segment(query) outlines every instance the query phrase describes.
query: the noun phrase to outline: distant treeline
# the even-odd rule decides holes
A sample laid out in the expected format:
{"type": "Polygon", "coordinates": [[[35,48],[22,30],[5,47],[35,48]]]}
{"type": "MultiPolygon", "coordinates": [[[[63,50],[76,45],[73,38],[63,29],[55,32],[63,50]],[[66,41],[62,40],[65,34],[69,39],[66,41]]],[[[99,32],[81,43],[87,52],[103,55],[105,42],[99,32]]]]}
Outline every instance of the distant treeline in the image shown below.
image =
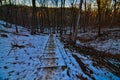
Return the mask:
{"type": "MultiPolygon", "coordinates": [[[[60,8],[62,7],[56,8],[51,8],[46,6],[40,7],[36,7],[34,11],[35,14],[33,14],[33,7],[28,6],[14,5],[2,5],[4,6],[0,6],[0,19],[3,20],[10,22],[17,25],[21,25],[28,28],[34,27],[34,29],[38,32],[42,32],[42,29],[45,27],[51,27],[59,31],[59,29],[62,29],[63,32],[68,30],[68,26],[71,33],[74,29],[76,25],[79,12],[79,8],[72,6],[68,8],[60,8]],[[34,21],[32,20],[34,19],[34,21]],[[34,15],[34,18],[33,17],[34,15]]],[[[97,28],[98,24],[98,11],[94,9],[94,10],[90,7],[92,6],[88,6],[86,9],[86,11],[84,10],[82,10],[81,15],[80,24],[79,28],[83,31],[89,29],[97,28]]],[[[120,26],[120,12],[118,9],[115,14],[114,11],[109,9],[107,11],[103,12],[101,10],[101,28],[104,27],[111,27],[120,26]]]]}
{"type": "MultiPolygon", "coordinates": [[[[65,27],[66,26],[70,26],[74,24],[76,24],[77,16],[78,18],[78,13],[79,9],[77,8],[72,7],[68,8],[61,8],[63,9],[59,8],[37,7],[36,10],[36,17],[37,21],[35,25],[39,27],[47,27],[51,26],[49,27],[61,26],[63,23],[65,27]],[[61,23],[62,20],[62,24],[61,23]]],[[[8,5],[3,5],[5,6],[0,6],[0,19],[5,20],[12,23],[25,26],[31,26],[32,14],[32,7],[24,6],[8,5]]],[[[88,26],[93,26],[97,25],[97,10],[93,10],[89,8],[86,12],[84,11],[82,11],[82,17],[81,24],[84,25],[84,21],[87,25],[88,26]],[[86,16],[86,20],[84,20],[85,18],[86,16]]],[[[120,11],[117,12],[115,16],[113,16],[113,14],[112,10],[110,11],[105,12],[107,13],[102,13],[102,25],[104,26],[108,26],[114,23],[114,25],[119,25],[120,19],[119,20],[120,16],[120,11]],[[112,17],[116,17],[116,20],[114,21],[110,21],[114,18],[112,17]]]]}

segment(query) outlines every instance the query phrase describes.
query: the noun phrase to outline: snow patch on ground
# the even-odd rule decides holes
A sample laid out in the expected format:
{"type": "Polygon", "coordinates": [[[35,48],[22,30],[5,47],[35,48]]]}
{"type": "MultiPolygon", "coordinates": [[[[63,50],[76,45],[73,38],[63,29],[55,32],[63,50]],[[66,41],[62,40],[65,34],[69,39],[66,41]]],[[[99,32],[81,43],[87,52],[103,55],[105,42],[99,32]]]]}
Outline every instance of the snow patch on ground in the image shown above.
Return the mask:
{"type": "MultiPolygon", "coordinates": [[[[14,80],[20,79],[30,80],[34,80],[36,77],[36,80],[41,79],[42,76],[45,80],[47,78],[44,78],[44,75],[50,75],[47,73],[48,74],[43,74],[46,73],[42,70],[44,69],[40,69],[40,65],[45,64],[41,62],[40,58],[44,55],[46,51],[45,50],[46,45],[49,39],[49,35],[44,35],[46,34],[40,35],[30,35],[30,34],[27,29],[20,26],[18,26],[19,32],[20,33],[15,33],[15,25],[12,25],[12,28],[7,28],[2,25],[6,23],[4,21],[0,21],[0,36],[1,34],[5,34],[9,37],[0,37],[0,80],[9,80],[7,79],[14,80]],[[39,76],[40,74],[41,76],[39,76]],[[43,72],[45,73],[42,73],[43,72]]],[[[59,41],[59,39],[54,36],[55,43],[56,47],[55,46],[55,51],[58,57],[62,57],[63,58],[65,63],[67,67],[60,73],[63,75],[59,75],[56,73],[57,76],[55,76],[54,80],[56,80],[56,78],[59,80],[59,76],[61,80],[78,80],[80,79],[76,76],[79,75],[89,80],[92,80],[89,76],[84,73],[76,60],[72,55],[73,54],[78,56],[84,64],[86,64],[88,68],[92,70],[93,72],[92,76],[94,76],[96,80],[107,80],[111,79],[115,80],[119,80],[120,78],[117,77],[111,73],[106,70],[102,69],[102,70],[93,66],[92,60],[85,56],[78,54],[80,53],[71,52],[70,50],[66,49],[64,49],[64,45],[59,41]]],[[[111,45],[115,45],[111,47],[114,48],[118,48],[116,49],[120,50],[120,44],[118,44],[120,41],[120,40],[114,41],[114,44],[110,42],[113,42],[113,40],[105,41],[103,45],[100,41],[100,43],[94,41],[86,44],[86,45],[90,45],[95,47],[103,49],[105,45],[105,48],[110,47],[111,45]]],[[[61,64],[64,64],[60,62],[62,61],[63,63],[63,60],[59,61],[61,60],[57,61],[61,64]]],[[[78,43],[81,44],[81,43],[82,42],[78,43]]],[[[82,43],[83,45],[85,44],[83,43],[82,43]]]]}
{"type": "MultiPolygon", "coordinates": [[[[40,62],[38,58],[41,54],[43,54],[45,46],[46,46],[47,41],[49,37],[49,35],[30,35],[28,31],[25,28],[18,26],[19,31],[18,35],[16,32],[14,35],[15,30],[15,26],[13,24],[12,28],[7,28],[3,26],[0,25],[0,30],[2,30],[6,31],[6,32],[0,32],[0,34],[5,34],[9,37],[5,38],[7,37],[0,37],[0,80],[11,79],[9,80],[23,79],[28,76],[29,77],[37,66],[37,64],[40,64],[40,62]],[[22,46],[24,47],[18,47],[14,45],[22,46]],[[9,33],[5,33],[7,32],[8,32],[9,33]]],[[[4,24],[3,20],[2,22],[1,20],[0,23],[4,24]]]]}
{"type": "MultiPolygon", "coordinates": [[[[118,36],[119,32],[114,33],[116,32],[114,32],[108,35],[111,35],[107,37],[103,40],[101,40],[102,37],[97,39],[96,36],[97,34],[96,33],[88,32],[86,33],[82,33],[78,34],[78,38],[83,39],[83,41],[80,40],[77,40],[77,44],[79,44],[85,46],[89,46],[94,48],[100,51],[103,51],[109,53],[109,52],[113,54],[120,54],[120,38],[116,37],[118,38],[113,38],[115,34],[116,35],[118,36]],[[90,41],[86,41],[84,43],[84,39],[85,40],[88,39],[92,39],[90,41]]],[[[103,37],[105,37],[104,35],[103,37]]]]}
{"type": "MultiPolygon", "coordinates": [[[[110,72],[104,68],[101,68],[93,66],[93,62],[92,61],[89,57],[89,56],[82,55],[78,53],[74,52],[71,54],[77,55],[75,56],[79,57],[80,60],[86,65],[87,65],[88,69],[92,70],[93,72],[93,73],[89,75],[92,75],[95,79],[96,80],[111,80],[109,79],[115,80],[119,80],[120,78],[110,72]]],[[[90,80],[92,80],[91,78],[90,80]]],[[[84,73],[83,72],[83,74],[84,74],[84,73]]]]}

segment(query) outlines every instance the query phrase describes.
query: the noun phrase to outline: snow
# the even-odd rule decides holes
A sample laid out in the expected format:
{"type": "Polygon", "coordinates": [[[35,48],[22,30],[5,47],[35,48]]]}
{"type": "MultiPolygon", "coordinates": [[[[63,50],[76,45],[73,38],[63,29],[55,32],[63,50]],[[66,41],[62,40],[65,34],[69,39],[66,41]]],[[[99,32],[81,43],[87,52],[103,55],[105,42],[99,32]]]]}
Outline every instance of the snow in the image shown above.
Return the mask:
{"type": "MultiPolygon", "coordinates": [[[[119,31],[118,33],[114,33],[114,32],[108,35],[111,35],[107,38],[103,40],[101,40],[98,38],[99,39],[96,38],[97,34],[97,33],[88,32],[86,33],[82,33],[78,34],[78,36],[80,39],[84,39],[81,41],[82,40],[77,40],[77,44],[79,45],[79,44],[83,46],[87,46],[92,47],[97,50],[102,51],[108,53],[116,54],[120,54],[120,38],[114,38],[116,34],[118,37],[119,31]],[[90,39],[88,41],[84,41],[87,39],[90,39]]],[[[113,30],[117,30],[115,29],[117,28],[113,29],[113,30]]],[[[118,27],[117,29],[119,30],[118,27]]],[[[104,35],[103,37],[105,37],[104,35]]]]}
{"type": "Polygon", "coordinates": [[[92,60],[88,57],[90,56],[85,56],[75,52],[73,52],[73,54],[78,56],[83,63],[87,65],[88,69],[92,70],[93,72],[93,74],[91,74],[95,79],[96,80],[111,80],[109,79],[115,80],[119,80],[120,78],[110,72],[104,68],[96,67],[94,66],[92,60]]]}
{"type": "Polygon", "coordinates": [[[120,39],[118,40],[108,39],[110,40],[106,40],[101,42],[94,42],[96,41],[89,42],[90,46],[91,46],[100,51],[110,52],[114,54],[120,54],[120,39]]]}
{"type": "MultiPolygon", "coordinates": [[[[36,66],[36,65],[40,63],[39,59],[37,57],[41,55],[42,54],[43,54],[45,46],[46,46],[47,41],[49,37],[49,35],[40,35],[42,36],[37,35],[33,35],[33,36],[29,34],[29,32],[25,31],[27,30],[20,26],[17,27],[19,27],[19,31],[21,31],[20,33],[16,35],[16,34],[12,33],[15,32],[15,27],[13,24],[12,28],[6,28],[0,25],[0,29],[6,31],[10,33],[7,33],[1,32],[2,35],[3,33],[8,35],[8,38],[6,38],[0,37],[0,63],[1,61],[0,66],[0,80],[8,79],[12,80],[21,79],[21,78],[23,79],[25,75],[27,77],[26,73],[28,73],[29,76],[29,73],[33,71],[36,66]],[[12,46],[16,44],[18,45],[22,45],[26,47],[22,48],[18,48],[18,47],[12,49],[12,46]],[[23,35],[28,35],[26,36],[23,35]],[[10,50],[10,54],[9,52],[10,50]]],[[[4,22],[2,21],[0,22],[4,24],[4,22]]]]}
{"type": "MultiPolygon", "coordinates": [[[[74,63],[74,65],[71,64],[67,55],[65,56],[63,55],[67,53],[64,50],[62,43],[56,39],[55,35],[54,37],[55,43],[55,59],[57,59],[57,61],[53,64],[47,64],[49,61],[49,59],[54,58],[51,54],[48,54],[48,52],[53,53],[53,51],[49,51],[47,47],[49,44],[49,35],[41,34],[43,35],[30,35],[30,34],[27,29],[22,27],[23,26],[18,26],[19,33],[15,33],[15,25],[13,25],[13,23],[11,28],[7,28],[3,26],[2,25],[4,24],[5,26],[5,22],[4,21],[0,21],[1,25],[0,26],[0,30],[2,30],[0,33],[0,34],[4,34],[8,36],[9,37],[0,37],[0,74],[0,80],[10,79],[11,80],[22,79],[26,80],[43,79],[43,80],[47,79],[46,75],[52,75],[49,73],[49,69],[42,69],[45,67],[64,66],[62,67],[61,67],[56,70],[53,69],[53,71],[55,74],[53,78],[52,78],[48,76],[48,78],[50,78],[53,80],[59,79],[66,80],[70,80],[75,77],[76,77],[76,75],[79,71],[79,65],[76,64],[78,63],[74,63]],[[24,47],[14,47],[14,45],[22,46],[24,47]],[[68,68],[64,67],[66,66],[66,62],[69,67],[68,68]],[[65,62],[63,57],[67,58],[65,62]],[[68,70],[71,74],[68,75],[68,70]],[[77,70],[75,66],[75,64],[78,68],[77,70]],[[58,46],[59,44],[59,48],[58,46]],[[44,60],[45,59],[47,60],[44,60]]],[[[77,80],[77,78],[74,79],[77,80]]],[[[73,60],[72,62],[74,62],[73,60]]],[[[51,73],[51,70],[50,71],[51,73]]]]}
{"type": "Polygon", "coordinates": [[[10,73],[12,71],[11,75],[12,74],[11,78],[9,77],[11,80],[14,80],[20,77],[25,74],[26,72],[25,73],[24,72],[24,70],[30,71],[34,70],[34,67],[37,66],[35,65],[40,63],[38,59],[36,57],[43,53],[43,49],[45,46],[46,41],[47,43],[48,37],[47,35],[43,36],[29,36],[31,37],[19,36],[20,37],[13,35],[15,36],[11,38],[15,38],[18,45],[25,45],[25,48],[22,49],[21,47],[21,49],[17,48],[18,49],[13,49],[9,55],[10,56],[7,56],[9,51],[11,48],[11,44],[13,40],[10,38],[6,39],[2,38],[0,40],[1,45],[0,47],[2,47],[0,51],[0,63],[1,61],[0,65],[1,69],[0,68],[1,73],[0,71],[0,77],[4,79],[8,78],[9,74],[6,73],[10,73]],[[9,69],[5,69],[4,66],[7,66],[8,68],[9,69]],[[19,75],[16,74],[19,73],[19,75]],[[24,44],[23,42],[24,40],[24,44]],[[17,77],[14,77],[15,76],[17,77]],[[22,75],[23,72],[24,74],[23,73],[22,75]]]}
{"type": "Polygon", "coordinates": [[[57,44],[59,49],[60,50],[57,50],[61,52],[63,57],[65,61],[65,63],[67,66],[67,71],[72,74],[68,75],[71,77],[72,80],[74,77],[74,80],[77,80],[76,75],[80,73],[81,72],[80,68],[78,64],[75,60],[71,55],[72,54],[67,53],[69,52],[66,53],[64,49],[63,44],[57,39],[56,38],[56,42],[60,44],[57,44]],[[68,54],[70,55],[67,55],[68,54]]]}
{"type": "MultiPolygon", "coordinates": [[[[30,35],[29,31],[21,26],[18,26],[19,32],[20,33],[15,33],[15,26],[13,23],[11,28],[7,28],[2,25],[6,23],[4,21],[0,21],[0,35],[2,34],[4,34],[8,36],[9,37],[2,37],[0,36],[0,80],[37,80],[41,79],[44,80],[81,80],[76,76],[80,76],[83,78],[88,80],[92,80],[93,79],[86,74],[84,72],[79,64],[73,56],[73,54],[79,57],[82,62],[86,65],[87,65],[88,69],[92,70],[93,72],[94,73],[89,75],[91,75],[97,80],[107,80],[111,79],[115,80],[119,80],[120,78],[116,76],[107,70],[103,69],[93,66],[93,63],[89,56],[80,55],[80,54],[76,52],[72,52],[68,49],[65,49],[64,46],[56,35],[53,35],[53,42],[50,36],[51,35],[46,34],[36,35],[30,35]],[[50,67],[57,67],[57,70],[56,68],[50,69],[48,68],[50,67]],[[15,47],[15,45],[19,46],[20,47],[15,47]],[[54,76],[52,77],[50,76],[54,74],[54,76]],[[52,47],[52,48],[49,47],[53,46],[52,47]],[[55,48],[54,49],[54,50],[51,49],[55,48]],[[51,65],[50,63],[51,60],[51,65]]],[[[119,51],[118,45],[120,48],[120,44],[118,44],[119,40],[115,41],[111,40],[108,41],[104,42],[104,46],[108,47],[112,44],[110,43],[113,42],[112,45],[115,45],[110,48],[117,48],[119,51]]],[[[98,46],[97,48],[103,49],[103,47],[101,43],[96,44],[98,45],[93,44],[96,42],[90,43],[92,44],[88,43],[92,46],[98,46]]],[[[82,42],[77,42],[80,44],[82,44],[82,42]]]]}

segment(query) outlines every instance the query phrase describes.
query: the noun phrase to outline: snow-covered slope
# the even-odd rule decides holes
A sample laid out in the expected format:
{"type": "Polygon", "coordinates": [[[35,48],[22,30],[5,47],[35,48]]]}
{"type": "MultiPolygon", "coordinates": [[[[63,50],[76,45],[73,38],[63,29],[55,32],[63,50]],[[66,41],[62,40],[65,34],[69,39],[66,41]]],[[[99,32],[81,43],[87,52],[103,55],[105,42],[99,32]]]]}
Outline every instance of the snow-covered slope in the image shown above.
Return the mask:
{"type": "Polygon", "coordinates": [[[11,28],[7,28],[2,25],[6,23],[4,21],[0,21],[0,80],[6,80],[4,79],[8,80],[7,79],[13,80],[20,79],[21,75],[23,78],[23,74],[25,76],[28,72],[26,71],[29,71],[33,69],[34,69],[35,65],[32,65],[38,63],[39,63],[39,59],[35,61],[33,60],[35,59],[43,53],[44,48],[46,45],[49,35],[30,35],[28,31],[24,28],[20,26],[18,26],[19,32],[20,33],[15,33],[15,27],[13,24],[11,28]],[[24,74],[21,73],[23,72],[24,74]]]}
{"type": "MultiPolygon", "coordinates": [[[[4,27],[5,23],[4,21],[0,21],[0,80],[47,80],[81,80],[79,79],[84,80],[84,79],[91,80],[95,79],[98,80],[107,80],[111,79],[115,80],[119,80],[120,78],[107,70],[103,68],[102,70],[100,67],[94,67],[92,59],[88,56],[82,55],[79,53],[73,51],[72,53],[69,49],[65,49],[64,46],[57,37],[53,36],[54,39],[52,43],[50,44],[49,44],[49,40],[50,36],[48,35],[43,34],[39,35],[30,35],[29,31],[26,28],[19,26],[18,25],[19,33],[16,33],[15,30],[16,30],[15,25],[12,25],[12,27],[4,27]],[[40,60],[43,58],[51,58],[51,54],[48,54],[49,51],[48,47],[51,47],[51,44],[52,46],[54,42],[54,48],[55,50],[54,57],[52,55],[52,58],[59,58],[61,60],[58,60],[58,65],[62,65],[65,64],[65,67],[59,68],[58,69],[60,70],[53,70],[51,68],[50,72],[42,69],[41,67],[46,67],[47,63],[49,63],[49,61],[40,60]],[[55,75],[54,77],[50,79],[50,73],[51,72],[54,71],[55,75]],[[83,64],[79,64],[79,61],[73,56],[77,56],[82,63],[83,64]],[[84,67],[83,65],[84,63],[84,67]]],[[[52,64],[57,64],[55,63],[54,63],[52,64]]],[[[52,65],[51,63],[50,67],[52,65]]]]}
{"type": "MultiPolygon", "coordinates": [[[[111,32],[107,35],[104,35],[100,37],[97,37],[97,33],[87,32],[89,33],[81,33],[78,35],[78,39],[80,39],[76,42],[78,42],[78,44],[91,47],[95,48],[97,50],[102,51],[108,53],[116,54],[120,54],[120,35],[119,37],[120,32],[118,31],[115,30],[117,29],[113,29],[113,32],[111,32]]],[[[120,30],[119,28],[118,30],[120,30]]]]}

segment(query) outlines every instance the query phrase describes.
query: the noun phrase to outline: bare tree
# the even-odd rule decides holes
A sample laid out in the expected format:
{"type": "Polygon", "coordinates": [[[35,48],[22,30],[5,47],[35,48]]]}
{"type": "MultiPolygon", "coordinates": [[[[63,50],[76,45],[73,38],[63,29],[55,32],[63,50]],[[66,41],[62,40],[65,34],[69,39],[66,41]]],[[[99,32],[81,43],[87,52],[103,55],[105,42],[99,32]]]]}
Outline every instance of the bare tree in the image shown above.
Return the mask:
{"type": "Polygon", "coordinates": [[[85,0],[84,5],[85,9],[84,16],[84,24],[83,31],[86,32],[86,25],[87,27],[86,19],[86,15],[87,17],[86,12],[86,0],[85,0]]]}
{"type": "Polygon", "coordinates": [[[70,27],[70,35],[73,36],[74,36],[74,35],[76,24],[77,19],[76,21],[77,18],[75,17],[77,17],[76,10],[76,4],[77,0],[72,0],[71,5],[71,19],[70,24],[71,22],[70,27]]]}
{"type": "Polygon", "coordinates": [[[61,0],[61,19],[60,32],[60,36],[61,36],[63,32],[62,27],[63,29],[63,19],[62,21],[63,17],[63,0],[61,0]]]}
{"type": "Polygon", "coordinates": [[[97,0],[98,12],[98,17],[99,21],[98,26],[98,35],[102,34],[101,33],[101,16],[100,7],[101,1],[99,0],[97,0]]]}
{"type": "Polygon", "coordinates": [[[55,11],[55,27],[57,31],[58,34],[58,22],[57,15],[58,11],[56,10],[58,7],[58,0],[54,0],[56,8],[55,11]]]}
{"type": "Polygon", "coordinates": [[[35,24],[36,20],[35,22],[36,10],[36,0],[32,0],[33,11],[32,12],[32,29],[31,27],[32,31],[31,29],[31,34],[35,34],[35,24]]]}
{"type": "Polygon", "coordinates": [[[73,35],[73,40],[75,43],[76,45],[77,36],[78,32],[79,22],[81,21],[82,11],[82,6],[83,0],[80,1],[79,10],[77,22],[75,29],[75,31],[73,35]]]}

